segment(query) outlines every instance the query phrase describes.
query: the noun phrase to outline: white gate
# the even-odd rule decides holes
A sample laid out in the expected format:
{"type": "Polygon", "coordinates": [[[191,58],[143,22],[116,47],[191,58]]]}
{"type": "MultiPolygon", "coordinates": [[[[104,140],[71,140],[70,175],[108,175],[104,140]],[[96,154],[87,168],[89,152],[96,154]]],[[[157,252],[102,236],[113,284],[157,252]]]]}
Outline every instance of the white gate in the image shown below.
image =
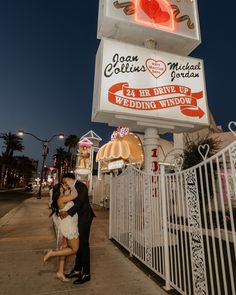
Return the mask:
{"type": "Polygon", "coordinates": [[[204,161],[188,170],[165,174],[164,166],[160,166],[160,175],[148,175],[130,166],[119,175],[115,175],[111,179],[110,210],[110,237],[114,239],[158,275],[166,281],[166,289],[173,288],[177,290],[182,294],[191,295],[207,294],[212,295],[235,295],[236,283],[235,275],[236,271],[236,239],[235,232],[236,210],[236,141],[210,159],[206,159],[207,149],[203,155],[204,161]]]}

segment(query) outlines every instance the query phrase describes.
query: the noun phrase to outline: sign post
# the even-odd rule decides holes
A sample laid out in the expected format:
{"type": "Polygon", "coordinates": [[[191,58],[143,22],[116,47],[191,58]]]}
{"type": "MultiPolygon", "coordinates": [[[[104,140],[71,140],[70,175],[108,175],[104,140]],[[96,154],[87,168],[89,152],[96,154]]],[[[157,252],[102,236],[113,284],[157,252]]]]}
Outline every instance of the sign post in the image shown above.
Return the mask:
{"type": "MultiPolygon", "coordinates": [[[[158,171],[158,151],[159,139],[158,130],[155,128],[148,127],[150,128],[145,129],[144,138],[144,154],[145,172],[148,173],[157,173],[158,171]]],[[[157,45],[155,40],[153,39],[146,39],[144,43],[145,47],[151,49],[155,49],[157,45]]]]}
{"type": "MultiPolygon", "coordinates": [[[[133,131],[144,131],[145,169],[147,173],[154,173],[158,171],[158,152],[159,134],[163,134],[168,132],[177,133],[196,130],[209,125],[207,100],[206,93],[203,60],[187,57],[201,42],[197,4],[197,0],[187,0],[183,1],[175,0],[99,0],[98,36],[101,40],[96,59],[96,67],[94,83],[94,91],[92,115],[92,122],[107,123],[111,126],[127,126],[133,131]],[[154,48],[158,44],[158,51],[154,48]]],[[[169,268],[167,268],[166,284],[165,289],[170,290],[169,268]]],[[[148,218],[146,223],[147,231],[147,241],[149,241],[150,223],[148,218]]],[[[144,193],[148,191],[150,186],[148,182],[144,183],[147,187],[144,193]]],[[[166,256],[168,260],[168,248],[166,247],[166,256]]],[[[152,249],[148,248],[147,257],[152,249]]],[[[145,210],[149,212],[151,204],[145,210]]]]}

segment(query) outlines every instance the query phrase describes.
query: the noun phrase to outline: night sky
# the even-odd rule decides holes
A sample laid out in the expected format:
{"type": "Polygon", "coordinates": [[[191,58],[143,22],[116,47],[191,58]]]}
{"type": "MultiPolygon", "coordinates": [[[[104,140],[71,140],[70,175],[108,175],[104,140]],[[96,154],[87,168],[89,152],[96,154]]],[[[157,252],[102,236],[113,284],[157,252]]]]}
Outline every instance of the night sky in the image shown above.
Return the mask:
{"type": "MultiPolygon", "coordinates": [[[[84,1],[74,0],[8,0],[0,2],[0,132],[10,132],[15,133],[19,128],[31,132],[43,139],[48,139],[53,135],[62,131],[67,135],[74,134],[81,136],[92,129],[107,142],[113,129],[104,124],[96,124],[91,122],[91,115],[95,61],[95,57],[99,42],[96,38],[98,6],[98,0],[88,0],[84,1]]],[[[236,1],[210,1],[198,0],[201,29],[202,44],[190,55],[204,60],[208,99],[208,103],[218,125],[222,125],[225,130],[229,121],[235,120],[236,99],[234,90],[236,65],[235,50],[233,41],[235,37],[235,21],[236,1]]],[[[20,154],[38,159],[41,155],[41,143],[26,135],[24,141],[25,151],[20,154]]],[[[57,147],[64,145],[55,138],[50,146],[49,163],[57,147]]],[[[4,143],[0,141],[0,148],[4,143]]]]}

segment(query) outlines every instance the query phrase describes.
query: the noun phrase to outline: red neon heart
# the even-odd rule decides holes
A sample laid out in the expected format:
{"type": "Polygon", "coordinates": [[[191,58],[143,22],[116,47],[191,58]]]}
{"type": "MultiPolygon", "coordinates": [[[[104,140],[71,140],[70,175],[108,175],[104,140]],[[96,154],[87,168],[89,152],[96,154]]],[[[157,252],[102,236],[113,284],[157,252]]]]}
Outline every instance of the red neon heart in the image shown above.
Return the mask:
{"type": "Polygon", "coordinates": [[[140,5],[144,12],[151,18],[152,18],[152,19],[156,17],[156,16],[160,11],[160,7],[159,3],[155,0],[141,0],[140,3],[140,5]]]}
{"type": "Polygon", "coordinates": [[[149,71],[156,79],[158,78],[165,73],[166,69],[166,65],[163,61],[159,60],[155,60],[150,58],[146,60],[146,66],[149,71]]]}
{"type": "Polygon", "coordinates": [[[157,0],[140,0],[140,5],[142,9],[150,18],[154,19],[155,23],[160,23],[168,21],[170,18],[170,16],[168,12],[162,11],[160,6],[157,0]]]}
{"type": "Polygon", "coordinates": [[[169,21],[170,17],[169,13],[164,11],[162,11],[157,15],[159,16],[156,16],[154,20],[155,20],[155,23],[161,23],[169,21]]]}

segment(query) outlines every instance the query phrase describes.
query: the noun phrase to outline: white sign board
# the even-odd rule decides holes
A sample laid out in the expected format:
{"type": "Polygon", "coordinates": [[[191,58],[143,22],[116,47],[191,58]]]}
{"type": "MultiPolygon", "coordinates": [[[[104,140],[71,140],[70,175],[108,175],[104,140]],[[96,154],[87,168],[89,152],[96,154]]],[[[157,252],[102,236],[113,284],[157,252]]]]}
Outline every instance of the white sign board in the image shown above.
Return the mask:
{"type": "Polygon", "coordinates": [[[197,47],[201,43],[197,4],[197,0],[137,0],[127,1],[121,0],[117,1],[111,0],[100,0],[99,10],[98,31],[98,38],[107,37],[114,39],[139,45],[143,45],[143,43],[147,37],[154,39],[157,43],[158,49],[177,54],[187,55],[197,47]]]}
{"type": "Polygon", "coordinates": [[[107,123],[114,126],[126,126],[136,131],[143,130],[145,127],[150,126],[162,128],[164,132],[170,131],[179,132],[189,129],[202,127],[208,125],[208,109],[206,96],[203,61],[199,59],[180,56],[123,43],[107,39],[103,39],[97,52],[92,119],[93,121],[107,123]]]}
{"type": "Polygon", "coordinates": [[[108,170],[112,170],[119,169],[123,168],[125,165],[124,161],[122,160],[119,160],[115,161],[108,163],[108,170]]]}

